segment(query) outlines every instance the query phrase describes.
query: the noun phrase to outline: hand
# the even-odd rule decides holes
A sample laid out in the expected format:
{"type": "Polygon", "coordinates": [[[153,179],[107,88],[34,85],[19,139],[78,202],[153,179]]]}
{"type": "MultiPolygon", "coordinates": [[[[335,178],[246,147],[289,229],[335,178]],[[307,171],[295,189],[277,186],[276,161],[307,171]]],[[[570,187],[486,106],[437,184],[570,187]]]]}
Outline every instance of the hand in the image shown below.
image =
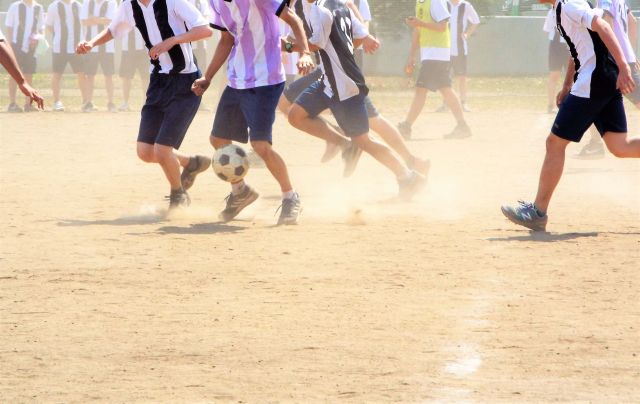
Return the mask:
{"type": "Polygon", "coordinates": [[[571,88],[572,87],[563,87],[557,95],[556,98],[556,107],[560,107],[563,102],[570,92],[571,88]]]}
{"type": "Polygon", "coordinates": [[[631,68],[625,64],[620,70],[616,84],[618,89],[624,94],[628,94],[634,91],[635,87],[635,83],[632,75],[631,68]]]}
{"type": "Polygon", "coordinates": [[[405,23],[409,26],[413,28],[419,28],[421,23],[420,20],[415,17],[411,16],[413,17],[408,17],[405,21],[405,23]]]}
{"type": "Polygon", "coordinates": [[[30,98],[30,103],[36,102],[38,109],[42,110],[44,106],[44,101],[37,91],[33,88],[26,82],[25,82],[19,86],[20,90],[26,97],[30,98]]]}
{"type": "Polygon", "coordinates": [[[463,40],[466,40],[464,41],[468,40],[469,36],[466,32],[463,32],[462,35],[463,40]]]}
{"type": "Polygon", "coordinates": [[[409,57],[405,66],[405,73],[408,77],[409,76],[413,75],[415,68],[415,58],[413,57],[409,57]]]}
{"type": "Polygon", "coordinates": [[[310,55],[306,53],[301,55],[296,64],[298,70],[301,75],[305,75],[311,72],[315,65],[310,55]]]}
{"type": "Polygon", "coordinates": [[[176,45],[174,37],[171,37],[152,47],[149,51],[149,55],[152,60],[157,60],[161,54],[168,52],[172,48],[176,45]]]}
{"type": "Polygon", "coordinates": [[[89,53],[93,47],[93,46],[90,42],[86,41],[82,41],[77,45],[76,49],[76,53],[81,55],[89,53]]]}
{"type": "Polygon", "coordinates": [[[192,92],[196,95],[201,97],[204,93],[209,87],[211,83],[209,79],[208,81],[207,79],[203,77],[196,80],[195,80],[191,87],[192,92]]]}
{"type": "Polygon", "coordinates": [[[374,53],[380,48],[380,41],[371,35],[368,35],[363,41],[362,43],[365,53],[369,54],[373,54],[374,53]]]}

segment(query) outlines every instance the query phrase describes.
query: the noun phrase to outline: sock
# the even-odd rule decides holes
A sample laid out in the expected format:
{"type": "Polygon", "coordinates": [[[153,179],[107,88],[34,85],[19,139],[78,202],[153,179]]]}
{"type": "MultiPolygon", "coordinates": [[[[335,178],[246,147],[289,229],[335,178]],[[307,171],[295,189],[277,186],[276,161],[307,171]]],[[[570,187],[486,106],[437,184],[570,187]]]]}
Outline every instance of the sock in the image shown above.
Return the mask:
{"type": "Polygon", "coordinates": [[[544,217],[546,213],[542,211],[534,204],[534,207],[536,212],[539,217],[544,217]]]}
{"type": "Polygon", "coordinates": [[[399,176],[398,175],[398,180],[401,181],[405,181],[411,178],[413,174],[413,172],[407,168],[404,168],[404,172],[399,176]]]}
{"type": "Polygon", "coordinates": [[[292,188],[292,190],[285,192],[282,193],[282,199],[293,199],[296,195],[295,189],[294,191],[292,188]]]}
{"type": "Polygon", "coordinates": [[[185,193],[183,192],[185,192],[182,186],[179,186],[181,187],[175,189],[171,189],[171,194],[185,193]]]}
{"type": "Polygon", "coordinates": [[[243,181],[239,181],[241,182],[233,183],[231,184],[232,188],[232,192],[235,196],[236,195],[240,194],[243,190],[245,186],[245,182],[243,181]]]}

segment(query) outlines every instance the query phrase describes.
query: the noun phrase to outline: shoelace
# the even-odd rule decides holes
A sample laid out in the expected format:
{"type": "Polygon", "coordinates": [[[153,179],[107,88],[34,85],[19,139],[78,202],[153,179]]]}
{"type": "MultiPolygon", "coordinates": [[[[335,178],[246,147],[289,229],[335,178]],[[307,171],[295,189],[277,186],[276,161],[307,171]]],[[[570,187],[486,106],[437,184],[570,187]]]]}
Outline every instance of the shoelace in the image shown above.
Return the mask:
{"type": "Polygon", "coordinates": [[[275,214],[274,215],[275,217],[278,213],[278,212],[282,211],[285,213],[290,214],[292,209],[296,204],[296,201],[293,199],[284,199],[281,204],[276,210],[275,214]]]}
{"type": "Polygon", "coordinates": [[[519,205],[523,208],[526,209],[535,210],[535,208],[534,204],[530,202],[526,202],[522,200],[518,200],[519,205]]]}

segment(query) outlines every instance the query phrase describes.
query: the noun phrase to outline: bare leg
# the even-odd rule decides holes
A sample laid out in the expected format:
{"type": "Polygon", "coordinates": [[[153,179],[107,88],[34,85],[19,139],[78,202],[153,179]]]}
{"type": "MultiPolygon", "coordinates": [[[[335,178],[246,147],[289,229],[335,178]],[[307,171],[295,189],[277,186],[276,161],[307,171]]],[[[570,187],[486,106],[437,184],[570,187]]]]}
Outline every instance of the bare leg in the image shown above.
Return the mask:
{"type": "Polygon", "coordinates": [[[174,153],[173,147],[156,144],[154,146],[154,153],[159,164],[162,168],[167,179],[170,184],[172,190],[178,190],[182,188],[180,176],[180,162],[174,153]]]}
{"type": "Polygon", "coordinates": [[[626,133],[622,133],[606,132],[603,139],[609,151],[615,156],[621,158],[640,158],[640,137],[631,138],[630,139],[626,133]]]}
{"type": "MultiPolygon", "coordinates": [[[[137,153],[139,158],[143,161],[149,163],[160,163],[156,155],[154,145],[150,145],[146,143],[138,142],[137,145],[137,153]]],[[[173,150],[173,153],[180,165],[180,166],[185,167],[189,164],[190,157],[176,150],[173,150]]]]}
{"type": "Polygon", "coordinates": [[[467,80],[466,76],[459,76],[458,79],[459,92],[460,96],[460,100],[463,104],[467,102],[467,86],[466,82],[467,80]]]}
{"type": "Polygon", "coordinates": [[[278,105],[278,109],[286,116],[288,116],[290,110],[293,104],[283,95],[280,98],[278,105]]]}
{"type": "Polygon", "coordinates": [[[108,102],[109,104],[113,104],[114,95],[114,91],[113,76],[111,75],[105,75],[105,87],[107,92],[108,102]]]}
{"type": "Polygon", "coordinates": [[[355,143],[359,147],[365,152],[369,154],[382,164],[392,171],[397,178],[402,178],[407,171],[407,170],[403,163],[395,157],[391,150],[382,144],[377,142],[369,137],[368,133],[358,136],[352,138],[355,143]]]}
{"type": "Polygon", "coordinates": [[[122,78],[122,88],[123,100],[124,104],[129,104],[130,93],[132,80],[128,78],[122,78]]]}
{"type": "Polygon", "coordinates": [[[439,90],[442,95],[445,103],[453,114],[456,120],[460,124],[466,124],[462,107],[459,100],[457,96],[450,86],[439,90]]]}
{"type": "Polygon", "coordinates": [[[80,89],[82,101],[82,105],[90,101],[89,90],[89,85],[88,76],[82,73],[78,73],[77,76],[78,85],[80,89]]]}
{"type": "Polygon", "coordinates": [[[262,158],[270,172],[278,182],[283,193],[291,191],[293,188],[290,181],[286,164],[279,154],[275,151],[267,141],[252,141],[251,144],[256,153],[262,158]]]}
{"type": "Polygon", "coordinates": [[[407,166],[416,170],[425,176],[429,170],[430,164],[428,160],[421,159],[412,154],[408,148],[404,140],[398,130],[385,118],[381,115],[369,119],[369,125],[371,130],[378,134],[387,145],[402,157],[407,166]]]}
{"type": "Polygon", "coordinates": [[[17,87],[17,83],[12,79],[10,77],[9,81],[8,90],[10,102],[10,104],[15,104],[16,102],[17,87]]]}
{"type": "Polygon", "coordinates": [[[570,142],[559,137],[551,133],[546,142],[546,156],[541,170],[537,195],[535,200],[535,204],[538,209],[546,213],[553,193],[561,178],[564,165],[566,148],[570,142]]]}
{"type": "Polygon", "coordinates": [[[333,128],[323,119],[319,117],[312,118],[300,105],[295,104],[289,109],[288,119],[290,124],[296,128],[302,131],[324,140],[330,143],[338,145],[344,145],[348,140],[333,128]]]}
{"type": "Polygon", "coordinates": [[[55,73],[53,73],[52,76],[52,84],[51,84],[54,101],[55,102],[61,101],[60,100],[60,90],[61,74],[55,73]]]}
{"type": "Polygon", "coordinates": [[[428,90],[424,88],[417,87],[415,90],[414,97],[409,111],[406,117],[405,122],[410,126],[412,126],[422,111],[424,107],[427,98],[428,90]]]}
{"type": "Polygon", "coordinates": [[[86,102],[90,102],[94,99],[93,98],[95,79],[95,75],[86,75],[85,78],[85,90],[86,102]]]}
{"type": "Polygon", "coordinates": [[[560,79],[561,71],[551,71],[549,73],[547,85],[548,107],[549,111],[552,111],[556,103],[556,90],[559,79],[560,79]]]}

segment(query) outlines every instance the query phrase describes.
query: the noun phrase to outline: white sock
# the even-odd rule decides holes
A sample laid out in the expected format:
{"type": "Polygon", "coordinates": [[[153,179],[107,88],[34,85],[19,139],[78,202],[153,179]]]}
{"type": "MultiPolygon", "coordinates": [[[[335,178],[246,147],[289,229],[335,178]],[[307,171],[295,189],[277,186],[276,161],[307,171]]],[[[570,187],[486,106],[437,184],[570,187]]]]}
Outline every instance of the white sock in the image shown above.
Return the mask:
{"type": "Polygon", "coordinates": [[[244,188],[245,184],[244,180],[239,182],[231,184],[232,188],[232,193],[235,195],[237,195],[241,193],[244,188]]]}
{"type": "Polygon", "coordinates": [[[404,171],[398,178],[399,181],[405,181],[411,178],[413,174],[413,172],[407,168],[404,168],[404,171]]]}
{"type": "Polygon", "coordinates": [[[292,189],[292,190],[285,192],[282,193],[282,199],[293,199],[296,195],[295,190],[292,189]]]}

